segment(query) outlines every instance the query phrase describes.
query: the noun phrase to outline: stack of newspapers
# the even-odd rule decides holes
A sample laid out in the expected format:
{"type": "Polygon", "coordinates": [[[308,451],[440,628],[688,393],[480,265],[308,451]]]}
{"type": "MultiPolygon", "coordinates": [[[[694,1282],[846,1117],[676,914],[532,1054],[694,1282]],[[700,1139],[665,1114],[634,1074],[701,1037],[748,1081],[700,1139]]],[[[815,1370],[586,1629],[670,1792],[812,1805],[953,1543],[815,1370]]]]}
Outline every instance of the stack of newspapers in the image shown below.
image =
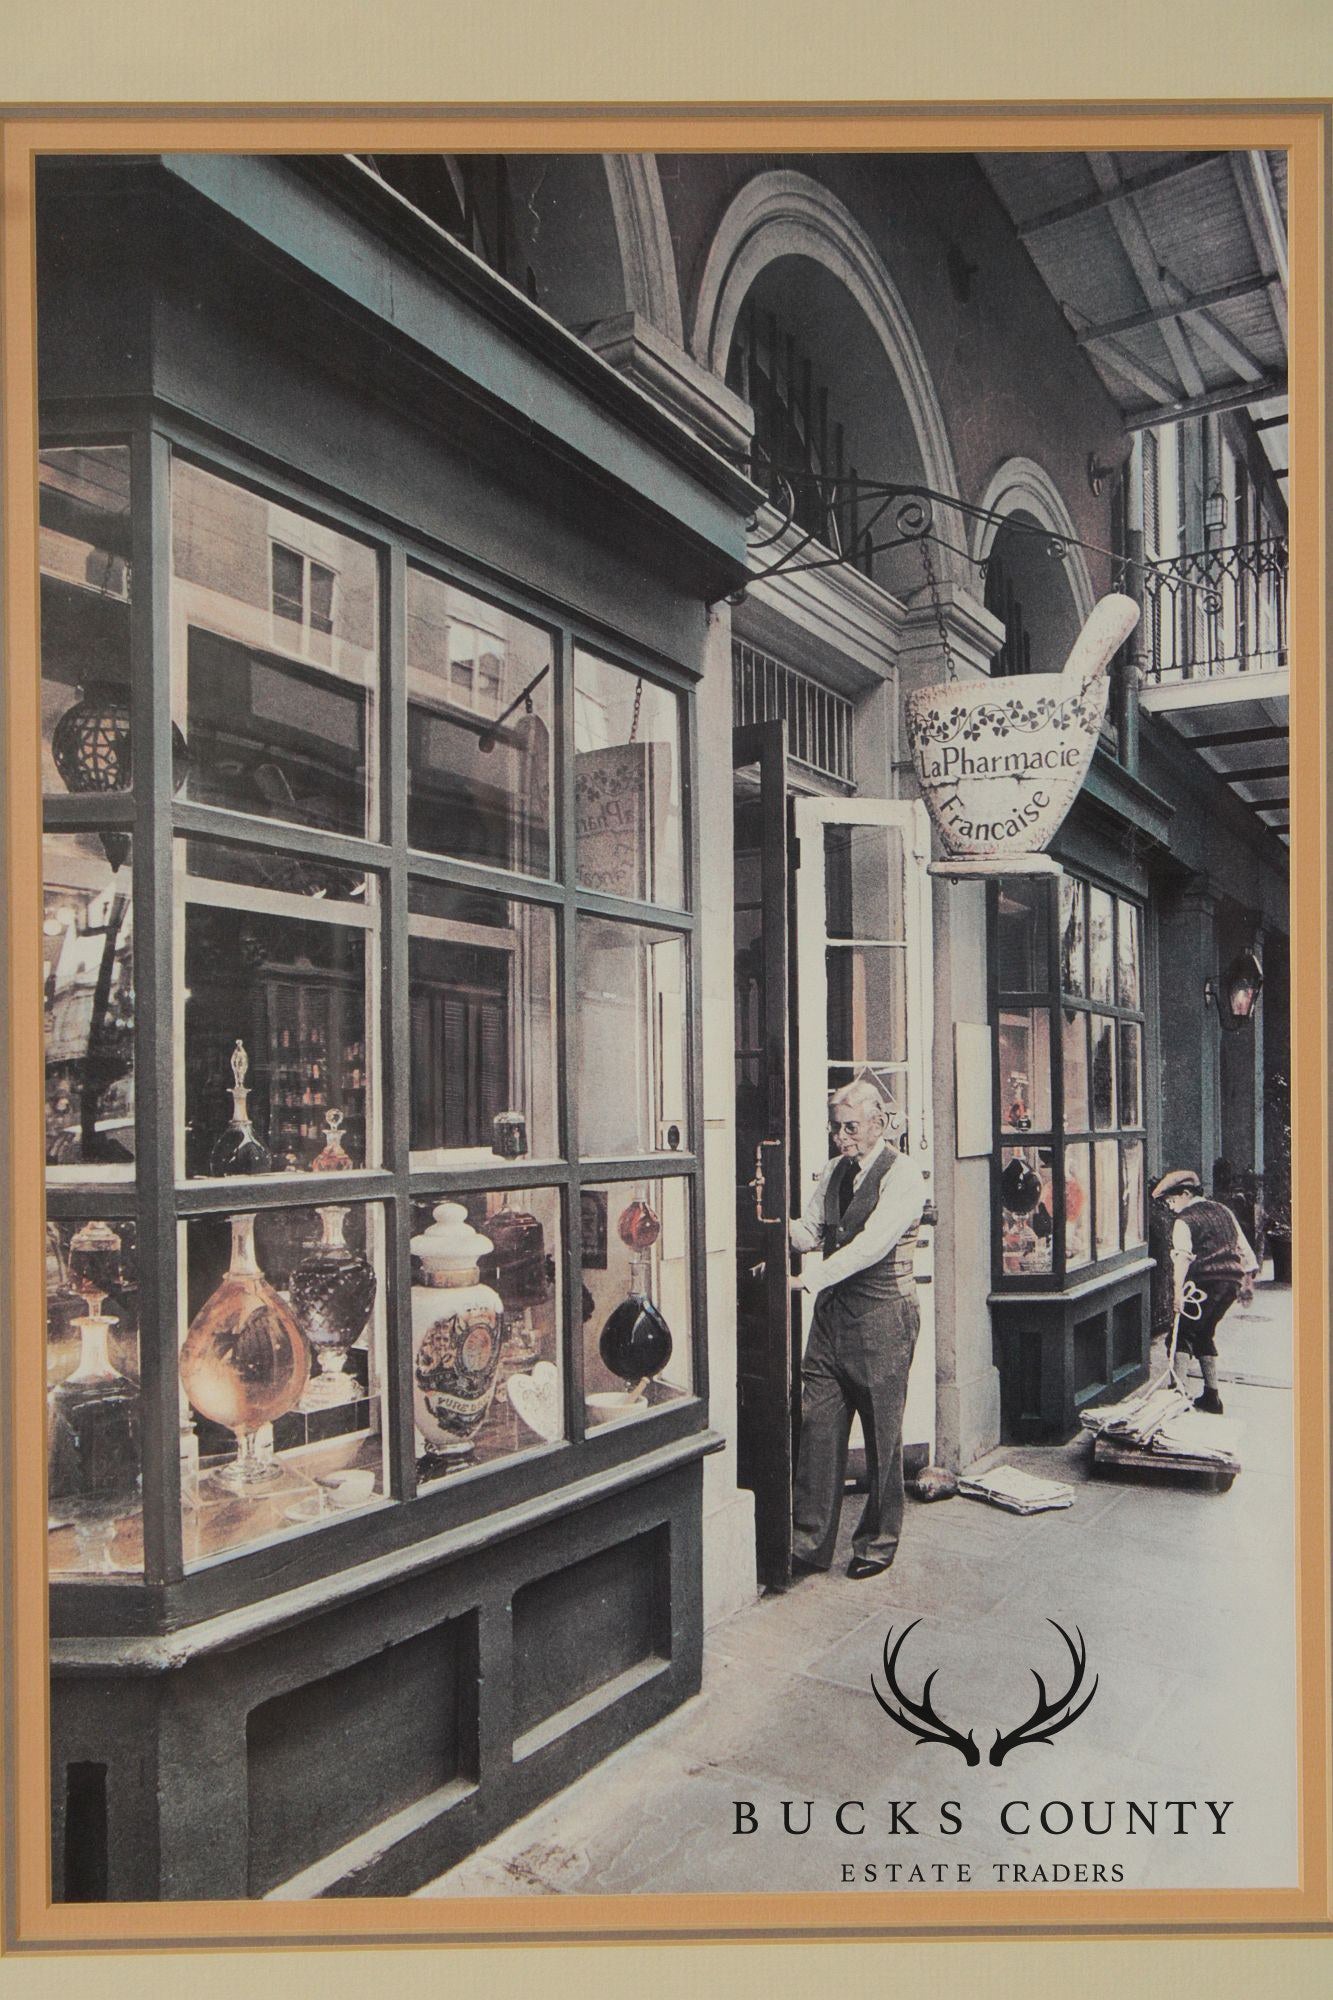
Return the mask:
{"type": "Polygon", "coordinates": [[[1009,1511],[1024,1515],[1072,1506],[1076,1488],[1065,1482],[1044,1478],[1005,1464],[976,1476],[959,1476],[958,1487],[960,1494],[984,1500],[1009,1511]]]}
{"type": "Polygon", "coordinates": [[[1189,1395],[1170,1374],[1149,1385],[1140,1395],[1122,1404],[1083,1411],[1080,1420],[1083,1427],[1113,1445],[1166,1458],[1199,1460],[1234,1468],[1243,1428],[1237,1421],[1197,1411],[1189,1395]]]}

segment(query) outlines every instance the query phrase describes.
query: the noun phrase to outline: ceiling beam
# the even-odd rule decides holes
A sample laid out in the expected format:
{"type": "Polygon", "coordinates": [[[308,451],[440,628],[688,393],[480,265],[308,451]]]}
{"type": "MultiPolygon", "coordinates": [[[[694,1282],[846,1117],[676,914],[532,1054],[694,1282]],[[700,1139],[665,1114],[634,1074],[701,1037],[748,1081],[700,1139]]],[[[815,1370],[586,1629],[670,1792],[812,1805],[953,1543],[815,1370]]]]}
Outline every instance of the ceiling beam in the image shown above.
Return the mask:
{"type": "Polygon", "coordinates": [[[1252,426],[1256,433],[1287,426],[1289,419],[1288,412],[1277,415],[1253,419],[1252,426]]]}
{"type": "MultiPolygon", "coordinates": [[[[1146,304],[1156,310],[1173,304],[1159,275],[1160,261],[1130,192],[1130,199],[1113,202],[1107,215],[1138,283],[1146,304]]],[[[1196,397],[1204,393],[1206,385],[1196,354],[1177,318],[1168,315],[1161,323],[1161,335],[1186,397],[1196,397]]],[[[1126,191],[1112,153],[1090,151],[1086,156],[1091,170],[1106,194],[1126,191]]]]}
{"type": "Polygon", "coordinates": [[[1289,734],[1287,727],[1279,725],[1267,725],[1254,728],[1236,729],[1205,734],[1187,736],[1183,739],[1196,749],[1215,748],[1264,741],[1285,740],[1289,734]]]}
{"type": "Polygon", "coordinates": [[[1070,201],[1031,217],[1016,226],[1019,238],[1023,239],[1056,224],[1098,211],[1137,192],[1163,185],[1225,157],[1218,151],[1179,156],[1171,162],[1135,178],[1123,181],[1113,188],[1100,187],[1098,191],[1070,201]]]}
{"type": "MultiPolygon", "coordinates": [[[[1083,346],[1114,338],[1119,335],[1149,327],[1176,315],[1178,308],[1172,304],[1157,308],[1151,308],[1099,327],[1090,327],[1076,333],[1076,344],[1083,346]]],[[[1265,290],[1272,281],[1270,276],[1257,274],[1192,295],[1187,306],[1178,310],[1199,311],[1265,290]]]]}
{"type": "Polygon", "coordinates": [[[1278,279],[1269,289],[1269,300],[1285,344],[1288,336],[1287,289],[1289,278],[1287,234],[1268,164],[1262,153],[1237,151],[1229,156],[1233,178],[1239,196],[1256,257],[1260,263],[1274,263],[1278,279]]]}
{"type": "Polygon", "coordinates": [[[1221,412],[1244,407],[1288,394],[1286,374],[1252,383],[1234,385],[1196,395],[1182,401],[1124,414],[1124,427],[1127,432],[1177,423],[1196,415],[1221,412]]]}
{"type": "Polygon", "coordinates": [[[1247,800],[1241,801],[1257,812],[1277,811],[1289,811],[1290,805],[1289,797],[1269,799],[1247,800]]]}
{"type": "MultiPolygon", "coordinates": [[[[1285,779],[1289,777],[1289,765],[1283,762],[1265,766],[1250,767],[1235,769],[1223,769],[1217,766],[1211,767],[1229,783],[1252,782],[1270,778],[1275,779],[1285,779]]],[[[1248,803],[1261,803],[1259,800],[1248,803]]]]}
{"type": "Polygon", "coordinates": [[[1181,315],[1188,315],[1192,326],[1204,343],[1244,381],[1255,381],[1262,377],[1264,370],[1254,357],[1195,295],[1164,266],[1159,266],[1158,274],[1166,297],[1178,310],[1181,315]]]}

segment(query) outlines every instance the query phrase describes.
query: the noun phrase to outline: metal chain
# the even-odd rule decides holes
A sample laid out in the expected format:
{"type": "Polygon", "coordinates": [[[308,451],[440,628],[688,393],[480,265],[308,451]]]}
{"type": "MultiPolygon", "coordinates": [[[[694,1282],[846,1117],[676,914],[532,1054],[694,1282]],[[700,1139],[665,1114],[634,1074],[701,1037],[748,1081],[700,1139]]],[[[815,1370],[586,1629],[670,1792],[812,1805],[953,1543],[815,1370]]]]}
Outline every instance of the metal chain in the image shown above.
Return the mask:
{"type": "Polygon", "coordinates": [[[956,669],[949,635],[943,612],[942,603],[928,537],[923,537],[921,543],[923,566],[928,583],[945,667],[946,679],[951,682],[957,678],[956,669]]]}
{"type": "Polygon", "coordinates": [[[634,704],[631,727],[628,740],[631,745],[637,740],[643,694],[643,681],[641,676],[636,683],[634,704]]]}

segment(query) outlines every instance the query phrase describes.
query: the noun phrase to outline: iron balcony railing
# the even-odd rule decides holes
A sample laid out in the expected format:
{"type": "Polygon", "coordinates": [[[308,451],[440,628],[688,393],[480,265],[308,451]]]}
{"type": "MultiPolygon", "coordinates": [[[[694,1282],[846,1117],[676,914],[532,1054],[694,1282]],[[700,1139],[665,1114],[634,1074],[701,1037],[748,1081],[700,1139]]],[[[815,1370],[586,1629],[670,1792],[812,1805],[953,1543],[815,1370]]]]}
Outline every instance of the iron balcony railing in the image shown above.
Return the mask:
{"type": "Polygon", "coordinates": [[[1275,670],[1288,665],[1287,589],[1289,548],[1285,538],[1272,538],[1187,553],[1146,566],[1144,583],[1145,673],[1150,684],[1162,684],[1275,670]]]}

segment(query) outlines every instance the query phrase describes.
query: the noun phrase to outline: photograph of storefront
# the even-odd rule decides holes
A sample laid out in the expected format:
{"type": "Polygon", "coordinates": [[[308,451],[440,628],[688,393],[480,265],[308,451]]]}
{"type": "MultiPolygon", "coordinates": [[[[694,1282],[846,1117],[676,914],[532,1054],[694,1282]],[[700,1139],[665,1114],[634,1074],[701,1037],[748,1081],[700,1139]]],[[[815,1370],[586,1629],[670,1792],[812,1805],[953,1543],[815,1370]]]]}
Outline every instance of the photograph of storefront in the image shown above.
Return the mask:
{"type": "MultiPolygon", "coordinates": [[[[1280,154],[58,155],[40,163],[38,235],[53,1897],[69,1901],[400,1895],[419,1889],[700,1690],[706,1629],[792,1583],[792,1496],[808,1303],[794,1286],[787,1231],[829,1158],[829,1095],[868,1080],[929,1192],[910,1260],[921,1314],[902,1439],[908,1473],[1068,1443],[1086,1411],[1140,1388],[1170,1312],[1149,1189],[1179,1167],[1231,1204],[1279,1286],[1290,1262],[1285,155],[1280,154]],[[958,859],[923,775],[912,697],[1058,676],[1104,598],[1130,609],[1050,845],[996,833],[1003,858],[958,859]]],[[[957,723],[946,776],[1003,741],[957,723]]]]}

